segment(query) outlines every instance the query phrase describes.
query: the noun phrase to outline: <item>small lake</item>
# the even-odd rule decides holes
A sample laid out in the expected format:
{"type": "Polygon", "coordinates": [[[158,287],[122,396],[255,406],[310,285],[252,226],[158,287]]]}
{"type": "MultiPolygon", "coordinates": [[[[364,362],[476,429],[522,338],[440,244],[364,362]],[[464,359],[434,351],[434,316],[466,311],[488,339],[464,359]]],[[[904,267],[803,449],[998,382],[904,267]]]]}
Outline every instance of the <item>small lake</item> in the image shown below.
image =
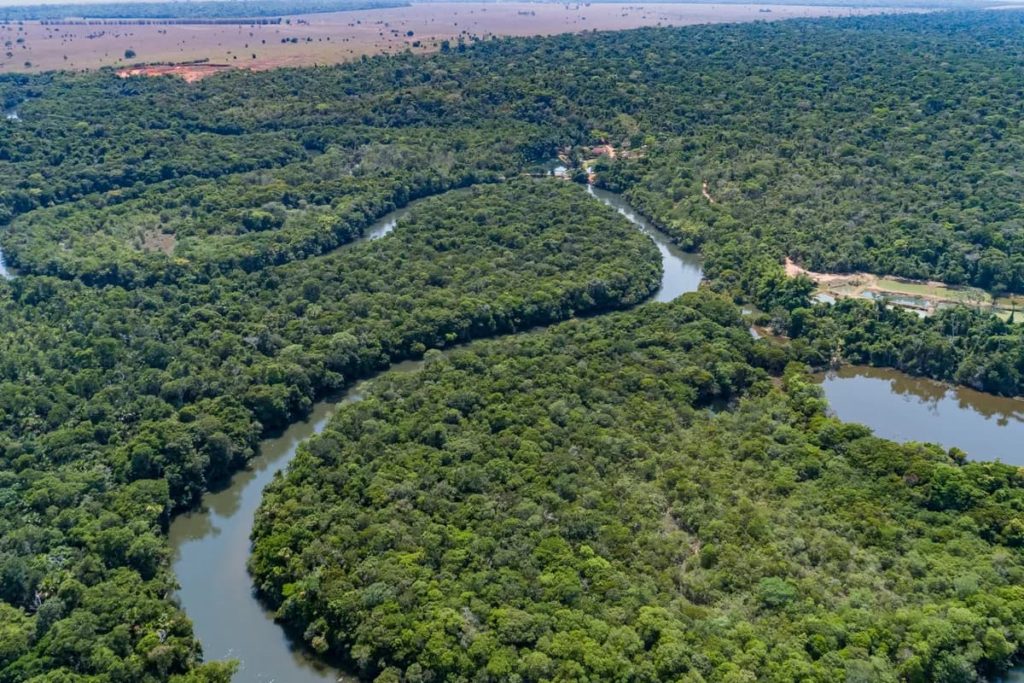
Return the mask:
{"type": "MultiPolygon", "coordinates": [[[[946,448],[959,447],[973,460],[997,460],[1014,465],[1024,465],[1024,399],[999,397],[965,388],[910,376],[892,369],[851,366],[819,377],[831,410],[840,420],[868,425],[878,436],[899,442],[916,441],[937,443],[946,448]]],[[[995,679],[993,683],[1024,683],[1024,667],[1018,667],[995,679]]]]}
{"type": "MultiPolygon", "coordinates": [[[[292,425],[278,437],[262,440],[259,454],[246,470],[237,473],[223,490],[204,495],[200,509],[175,516],[169,531],[173,570],[180,585],[175,597],[191,620],[207,661],[237,659],[241,665],[235,680],[265,683],[319,683],[356,680],[323,662],[290,638],[253,594],[252,580],[246,566],[250,553],[250,535],[263,490],[292,460],[300,443],[323,430],[339,405],[361,400],[368,382],[361,382],[333,400],[318,402],[307,420],[292,425]]],[[[661,254],[664,276],[655,300],[669,301],[686,292],[696,290],[703,278],[699,256],[682,252],[663,234],[636,213],[624,200],[612,193],[588,187],[592,196],[617,210],[655,242],[661,254]]],[[[387,236],[420,200],[380,218],[360,238],[341,248],[387,236]]],[[[389,372],[412,372],[422,367],[422,361],[409,361],[391,365],[389,372]]]]}
{"type": "Polygon", "coordinates": [[[822,386],[832,412],[843,421],[861,423],[871,428],[878,436],[900,442],[921,441],[937,443],[946,448],[957,447],[965,451],[972,460],[998,460],[1015,465],[1024,465],[1024,399],[999,397],[965,388],[911,376],[889,369],[852,366],[821,376],[822,386]]]}

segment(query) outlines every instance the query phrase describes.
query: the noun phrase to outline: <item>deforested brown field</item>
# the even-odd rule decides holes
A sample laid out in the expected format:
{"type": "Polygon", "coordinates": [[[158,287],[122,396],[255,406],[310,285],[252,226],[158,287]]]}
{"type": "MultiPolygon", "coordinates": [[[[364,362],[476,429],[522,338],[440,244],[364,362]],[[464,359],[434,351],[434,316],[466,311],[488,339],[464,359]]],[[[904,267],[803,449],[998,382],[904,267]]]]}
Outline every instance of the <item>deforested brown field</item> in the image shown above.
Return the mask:
{"type": "Polygon", "coordinates": [[[130,25],[23,22],[0,25],[0,42],[5,43],[0,55],[0,71],[34,72],[57,69],[84,70],[107,66],[122,67],[139,63],[175,63],[199,60],[241,68],[258,69],[340,63],[360,56],[401,51],[426,52],[438,50],[443,40],[485,39],[491,36],[527,36],[586,31],[782,19],[800,17],[843,16],[905,11],[893,8],[738,4],[642,4],[466,3],[420,3],[397,8],[292,16],[277,25],[130,25]]]}

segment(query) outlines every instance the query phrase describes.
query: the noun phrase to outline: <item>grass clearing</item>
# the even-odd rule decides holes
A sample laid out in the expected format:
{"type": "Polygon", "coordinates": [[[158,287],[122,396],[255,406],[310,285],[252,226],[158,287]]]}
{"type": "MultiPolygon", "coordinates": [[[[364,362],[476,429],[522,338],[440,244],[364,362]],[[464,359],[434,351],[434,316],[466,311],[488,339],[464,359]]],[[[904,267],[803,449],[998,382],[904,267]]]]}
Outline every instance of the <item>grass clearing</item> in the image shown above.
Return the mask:
{"type": "Polygon", "coordinates": [[[879,291],[912,295],[964,303],[965,304],[992,304],[992,299],[991,295],[980,289],[968,287],[955,287],[933,282],[916,283],[890,278],[879,278],[875,286],[879,291]]]}
{"type": "Polygon", "coordinates": [[[342,63],[368,55],[404,52],[426,53],[439,50],[445,40],[454,45],[458,40],[487,39],[493,36],[528,36],[637,28],[645,26],[674,26],[832,16],[846,16],[913,11],[899,8],[749,4],[671,3],[642,5],[621,3],[577,4],[513,2],[440,2],[415,4],[405,7],[287,16],[281,24],[253,24],[207,25],[198,24],[148,25],[106,23],[102,25],[34,21],[0,24],[0,38],[11,43],[10,56],[0,50],[0,72],[35,72],[51,70],[87,70],[107,66],[124,68],[138,64],[181,63],[204,59],[231,67],[257,70],[342,63]]]}

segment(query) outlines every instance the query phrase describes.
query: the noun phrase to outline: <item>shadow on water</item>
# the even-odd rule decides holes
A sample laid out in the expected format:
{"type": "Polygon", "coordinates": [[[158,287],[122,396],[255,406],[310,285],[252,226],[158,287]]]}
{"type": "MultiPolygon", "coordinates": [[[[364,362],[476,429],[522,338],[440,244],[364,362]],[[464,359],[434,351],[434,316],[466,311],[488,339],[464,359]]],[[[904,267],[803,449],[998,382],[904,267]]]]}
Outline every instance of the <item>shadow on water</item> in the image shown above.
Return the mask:
{"type": "MultiPolygon", "coordinates": [[[[366,382],[360,382],[335,398],[317,403],[304,421],[293,424],[279,435],[263,440],[257,457],[222,486],[204,495],[199,509],[176,516],[170,525],[169,538],[172,551],[172,568],[179,582],[176,599],[191,619],[207,660],[237,659],[241,665],[235,680],[270,682],[308,683],[355,679],[326,664],[303,647],[300,640],[286,634],[255,596],[246,565],[250,552],[250,538],[255,514],[264,489],[293,458],[300,443],[321,432],[339,405],[361,400],[366,382]]],[[[370,226],[361,237],[341,248],[386,237],[424,198],[387,214],[370,226]]],[[[421,366],[420,360],[393,364],[388,369],[393,372],[414,371],[421,366]]]]}
{"type": "Polygon", "coordinates": [[[896,370],[853,366],[820,377],[826,398],[833,413],[843,421],[860,423],[872,428],[878,436],[897,441],[920,441],[937,443],[946,448],[958,447],[975,460],[999,460],[1015,465],[1024,465],[1020,444],[1024,442],[1024,399],[997,396],[921,378],[912,377],[896,370]]]}
{"type": "MultiPolygon", "coordinates": [[[[172,566],[180,585],[176,597],[191,619],[207,660],[237,659],[241,663],[237,680],[268,682],[310,683],[354,679],[327,665],[305,649],[297,639],[286,634],[255,596],[246,567],[255,512],[261,500],[263,490],[293,458],[300,443],[323,430],[339,405],[359,401],[363,396],[368,380],[355,385],[337,399],[318,403],[305,421],[294,424],[279,436],[262,441],[259,456],[253,460],[248,469],[235,475],[224,490],[204,495],[201,509],[177,516],[171,524],[169,535],[173,551],[172,566]]],[[[421,361],[396,364],[388,369],[393,372],[412,372],[422,366],[421,361]]]]}
{"type": "MultiPolygon", "coordinates": [[[[266,486],[289,464],[301,443],[324,429],[338,406],[360,400],[372,379],[356,384],[336,399],[317,403],[307,420],[292,425],[278,436],[262,440],[259,453],[247,469],[236,473],[225,486],[204,496],[199,510],[180,514],[172,521],[169,532],[173,570],[180,585],[176,598],[193,623],[207,660],[237,659],[241,664],[236,680],[266,683],[315,683],[357,680],[307,651],[295,635],[286,633],[253,593],[252,581],[246,569],[255,514],[266,486]]],[[[677,249],[664,234],[654,228],[615,194],[590,188],[592,196],[614,208],[655,241],[662,256],[664,278],[655,300],[668,302],[683,293],[696,290],[702,278],[700,258],[677,249]]],[[[387,236],[421,199],[386,215],[368,229],[363,237],[342,248],[387,236]]],[[[406,361],[389,366],[390,372],[412,372],[422,367],[422,361],[406,361]]]]}
{"type": "MultiPolygon", "coordinates": [[[[832,413],[843,421],[865,424],[881,437],[901,442],[914,441],[937,443],[946,448],[957,447],[966,452],[971,460],[999,460],[1014,465],[1024,465],[1024,453],[1019,445],[1024,442],[1024,399],[995,396],[926,379],[916,378],[895,370],[853,366],[819,377],[832,413]]],[[[1002,676],[992,679],[994,683],[1024,683],[1024,667],[1017,667],[1002,676]]]]}

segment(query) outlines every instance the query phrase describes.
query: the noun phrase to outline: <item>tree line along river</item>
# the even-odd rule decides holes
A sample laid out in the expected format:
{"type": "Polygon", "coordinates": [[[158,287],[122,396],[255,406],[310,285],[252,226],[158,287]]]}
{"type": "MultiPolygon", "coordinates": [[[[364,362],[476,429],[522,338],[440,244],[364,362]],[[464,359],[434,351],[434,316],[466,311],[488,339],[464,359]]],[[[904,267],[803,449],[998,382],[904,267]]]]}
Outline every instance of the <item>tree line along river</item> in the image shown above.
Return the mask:
{"type": "MultiPolygon", "coordinates": [[[[275,438],[265,439],[249,468],[236,474],[224,489],[204,495],[201,509],[176,516],[169,529],[173,568],[180,584],[176,598],[192,621],[207,660],[237,659],[240,663],[237,681],[308,683],[355,679],[310,655],[282,630],[254,596],[247,566],[254,515],[265,487],[292,460],[300,443],[323,430],[338,406],[361,400],[371,379],[357,384],[339,396],[316,404],[310,416],[275,438]]],[[[896,371],[852,367],[819,377],[832,411],[842,420],[866,424],[882,437],[900,441],[930,441],[965,450],[970,457],[1024,464],[1024,456],[1013,446],[1024,441],[1024,400],[999,397],[910,377],[896,371]]],[[[654,241],[662,257],[663,279],[653,300],[665,303],[699,287],[702,276],[700,257],[682,251],[618,195],[588,186],[587,191],[597,200],[613,208],[654,241]]],[[[388,214],[373,224],[363,237],[342,248],[385,237],[418,202],[388,214]]],[[[390,366],[389,372],[412,372],[422,367],[422,361],[407,361],[390,366]]],[[[0,277],[11,278],[16,274],[4,266],[0,251],[0,277]]],[[[1013,672],[1004,680],[1024,683],[1024,672],[1013,672]]]]}
{"type": "MultiPolygon", "coordinates": [[[[193,622],[207,660],[236,659],[241,663],[237,681],[305,683],[354,679],[309,655],[274,622],[272,616],[253,595],[251,579],[246,570],[254,515],[266,486],[292,460],[300,443],[323,430],[338,406],[360,400],[369,380],[356,384],[340,396],[317,404],[308,420],[293,425],[279,436],[262,441],[259,455],[250,468],[235,475],[225,489],[204,496],[201,510],[177,515],[170,527],[173,569],[181,586],[176,597],[193,622]]],[[[656,301],[669,302],[684,293],[698,289],[702,276],[700,256],[683,252],[616,194],[588,187],[591,196],[616,210],[655,242],[662,258],[663,274],[661,285],[653,297],[656,301]]],[[[385,216],[373,224],[364,237],[342,248],[387,236],[418,201],[385,216]]],[[[408,372],[420,369],[423,361],[408,361],[390,366],[389,371],[408,372]]]]}

